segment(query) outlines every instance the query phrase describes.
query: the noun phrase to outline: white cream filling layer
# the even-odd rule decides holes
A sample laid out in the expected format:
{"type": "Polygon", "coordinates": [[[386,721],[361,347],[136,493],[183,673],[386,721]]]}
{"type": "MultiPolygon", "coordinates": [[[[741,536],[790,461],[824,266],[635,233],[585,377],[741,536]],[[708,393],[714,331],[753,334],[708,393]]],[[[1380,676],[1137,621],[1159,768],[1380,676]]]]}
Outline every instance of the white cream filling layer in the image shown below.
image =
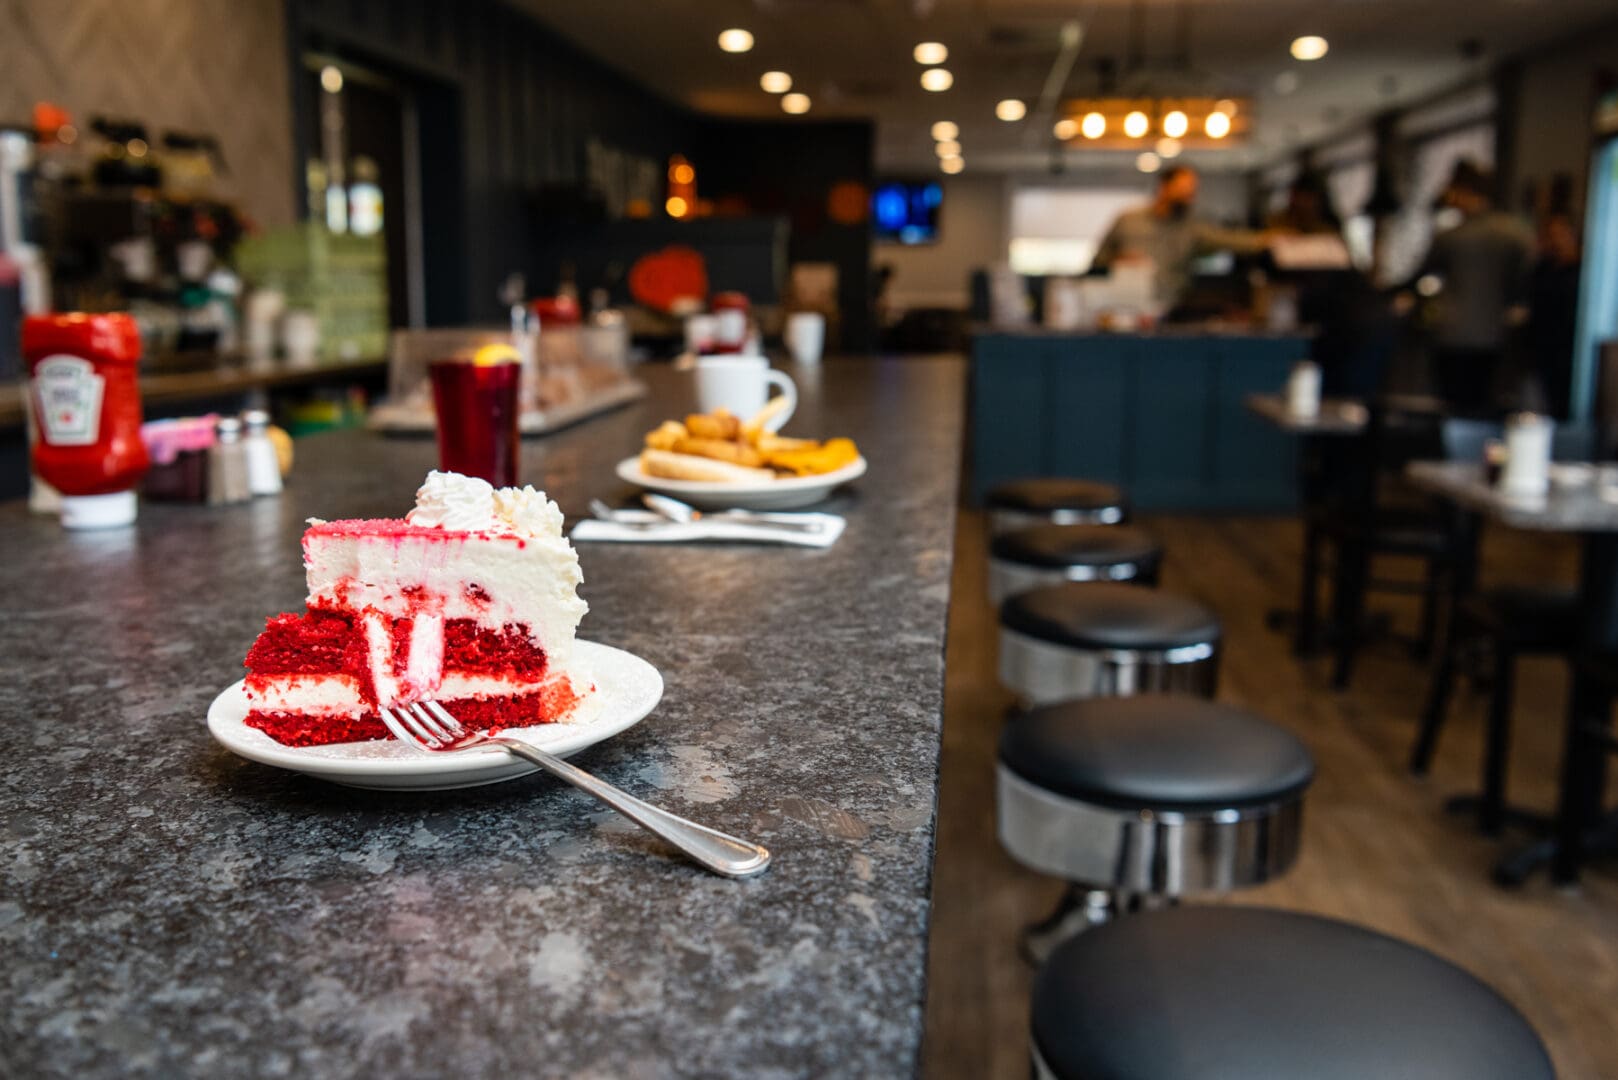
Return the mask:
{"type": "MultiPolygon", "coordinates": [[[[356,717],[369,714],[372,710],[360,694],[358,680],[348,675],[295,675],[255,676],[248,686],[247,695],[254,708],[265,712],[302,714],[326,717],[356,717]]],[[[537,680],[466,673],[450,673],[443,676],[436,691],[429,695],[442,702],[468,698],[518,697],[538,692],[567,676],[552,674],[537,680]]],[[[584,693],[588,688],[574,684],[574,693],[584,693]]]]}

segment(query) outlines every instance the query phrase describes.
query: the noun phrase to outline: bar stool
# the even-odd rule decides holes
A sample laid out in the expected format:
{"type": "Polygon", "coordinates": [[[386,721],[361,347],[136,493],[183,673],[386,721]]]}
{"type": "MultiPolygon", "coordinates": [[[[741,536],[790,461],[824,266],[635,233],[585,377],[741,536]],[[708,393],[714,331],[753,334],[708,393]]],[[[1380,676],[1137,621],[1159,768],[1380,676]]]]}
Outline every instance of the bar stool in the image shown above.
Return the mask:
{"type": "Polygon", "coordinates": [[[999,484],[986,494],[985,504],[990,513],[991,534],[1044,523],[1109,525],[1123,523],[1128,516],[1128,503],[1121,489],[1103,482],[1063,478],[1031,478],[999,484]]]}
{"type": "Polygon", "coordinates": [[[1013,595],[1000,605],[999,668],[1001,681],[1029,706],[1068,700],[1180,689],[1211,697],[1215,691],[1221,630],[1218,616],[1202,604],[1181,595],[1117,583],[1069,582],[1013,595]]]}
{"type": "Polygon", "coordinates": [[[997,534],[990,543],[989,596],[996,604],[1017,593],[1070,581],[1122,581],[1155,586],[1163,554],[1163,545],[1145,530],[1125,525],[1103,526],[1045,524],[997,534]]]}
{"type": "Polygon", "coordinates": [[[1554,1080],[1554,1068],[1541,1038],[1513,1006],[1476,977],[1423,949],[1358,926],[1307,914],[1226,906],[1185,907],[1121,920],[1075,938],[1058,949],[1036,979],[1032,997],[1031,1046],[1035,1076],[1052,1080],[1119,1080],[1141,1076],[1158,1080],[1360,1080],[1401,1077],[1429,1080],[1554,1080]]]}
{"type": "Polygon", "coordinates": [[[1071,883],[1055,914],[1024,933],[1025,952],[1037,960],[1074,933],[1120,912],[1176,902],[1187,895],[1220,894],[1265,882],[1287,871],[1297,859],[1304,794],[1315,776],[1312,755],[1294,735],[1247,711],[1192,696],[1166,694],[1071,701],[1011,717],[1001,735],[997,773],[997,822],[1002,847],[1021,864],[1071,883]]]}

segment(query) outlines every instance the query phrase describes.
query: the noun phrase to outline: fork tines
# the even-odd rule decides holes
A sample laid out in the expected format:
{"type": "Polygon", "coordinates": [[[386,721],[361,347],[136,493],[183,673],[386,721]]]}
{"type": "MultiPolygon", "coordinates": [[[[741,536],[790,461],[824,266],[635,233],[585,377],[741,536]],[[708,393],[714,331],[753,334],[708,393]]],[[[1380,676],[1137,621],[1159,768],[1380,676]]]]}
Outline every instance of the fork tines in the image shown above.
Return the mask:
{"type": "Polygon", "coordinates": [[[401,741],[427,749],[445,749],[468,735],[462,725],[437,702],[429,699],[405,706],[379,707],[378,714],[385,726],[401,741]]]}

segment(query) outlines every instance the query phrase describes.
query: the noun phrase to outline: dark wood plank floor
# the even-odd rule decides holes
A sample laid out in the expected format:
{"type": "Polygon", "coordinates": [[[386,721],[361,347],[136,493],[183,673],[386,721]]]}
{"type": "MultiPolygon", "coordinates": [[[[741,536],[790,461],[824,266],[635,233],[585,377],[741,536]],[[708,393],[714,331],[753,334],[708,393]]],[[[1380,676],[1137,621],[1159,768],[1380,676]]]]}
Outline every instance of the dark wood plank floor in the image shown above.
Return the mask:
{"type": "MultiPolygon", "coordinates": [[[[1286,519],[1156,518],[1143,522],[1162,537],[1170,554],[1162,587],[1191,593],[1220,611],[1227,627],[1221,698],[1253,708],[1302,736],[1318,759],[1319,773],[1307,804],[1302,858],[1287,877],[1232,901],[1299,909],[1352,920],[1423,945],[1477,974],[1521,1008],[1549,1045],[1562,1080],[1612,1080],[1618,1069],[1618,865],[1598,866],[1577,891],[1556,890],[1541,876],[1520,891],[1499,891],[1487,876],[1502,847],[1441,810],[1446,796],[1475,788],[1480,754],[1482,699],[1460,692],[1431,777],[1412,779],[1404,767],[1426,684],[1426,669],[1393,640],[1369,650],[1350,692],[1331,692],[1325,660],[1298,663],[1263,622],[1267,608],[1291,605],[1297,579],[1299,527],[1286,519]]],[[[1015,865],[995,840],[993,751],[1006,699],[995,683],[995,626],[985,595],[985,536],[982,515],[964,511],[960,522],[951,621],[924,1069],[928,1078],[1026,1078],[1026,1015],[1031,972],[1015,953],[1018,929],[1051,908],[1061,886],[1015,865]]],[[[1551,807],[1565,689],[1564,669],[1556,661],[1528,661],[1520,668],[1511,794],[1515,803],[1551,807]]],[[[1485,581],[1573,580],[1575,552],[1570,542],[1496,530],[1485,537],[1485,581]]],[[[1406,629],[1414,626],[1413,603],[1378,599],[1406,629]]]]}

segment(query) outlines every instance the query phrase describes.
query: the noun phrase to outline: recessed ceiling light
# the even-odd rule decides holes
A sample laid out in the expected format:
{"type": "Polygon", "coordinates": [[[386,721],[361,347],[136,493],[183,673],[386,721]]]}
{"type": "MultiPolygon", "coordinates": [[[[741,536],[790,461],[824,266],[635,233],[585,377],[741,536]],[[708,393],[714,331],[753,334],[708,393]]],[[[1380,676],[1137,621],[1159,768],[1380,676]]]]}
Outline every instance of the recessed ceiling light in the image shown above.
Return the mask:
{"type": "Polygon", "coordinates": [[[810,98],[802,93],[789,93],[782,97],[781,106],[784,112],[795,115],[807,113],[811,106],[810,98]]]}
{"type": "Polygon", "coordinates": [[[1306,35],[1294,39],[1290,47],[1291,56],[1301,61],[1312,61],[1320,59],[1326,55],[1329,47],[1325,38],[1315,35],[1306,35]]]}
{"type": "Polygon", "coordinates": [[[1290,95],[1298,89],[1301,80],[1295,71],[1283,71],[1277,75],[1274,81],[1275,92],[1280,95],[1290,95]]]}
{"type": "Polygon", "coordinates": [[[960,142],[956,140],[945,140],[938,142],[935,146],[935,152],[940,158],[957,157],[961,155],[962,147],[960,142]]]}
{"type": "Polygon", "coordinates": [[[1162,159],[1166,160],[1175,158],[1181,153],[1182,145],[1179,139],[1165,136],[1157,140],[1155,147],[1156,154],[1162,159]]]}
{"type": "Polygon", "coordinates": [[[1136,159],[1136,168],[1143,173],[1155,173],[1161,167],[1161,161],[1158,155],[1149,151],[1140,154],[1136,159]]]}
{"type": "Polygon", "coordinates": [[[737,28],[731,28],[720,33],[717,40],[720,48],[727,53],[744,53],[752,49],[754,42],[754,37],[748,30],[737,28]]]}
{"type": "Polygon", "coordinates": [[[1137,110],[1129,113],[1125,118],[1123,126],[1125,135],[1132,138],[1144,137],[1149,129],[1149,121],[1145,113],[1137,110]]]}
{"type": "Polygon", "coordinates": [[[767,71],[760,78],[760,85],[763,90],[769,93],[776,94],[784,93],[791,89],[792,83],[791,75],[782,71],[767,71]]]}
{"type": "Polygon", "coordinates": [[[1221,111],[1212,112],[1206,119],[1204,126],[1207,137],[1214,139],[1221,139],[1228,135],[1231,129],[1231,119],[1227,114],[1221,111]]]}
{"type": "Polygon", "coordinates": [[[959,137],[959,129],[957,124],[951,121],[940,121],[932,124],[931,131],[932,138],[936,141],[952,140],[959,137]]]}
{"type": "Polygon", "coordinates": [[[948,58],[948,49],[943,43],[935,42],[923,42],[916,45],[913,50],[913,57],[916,62],[925,65],[934,65],[943,63],[948,58]]]}
{"type": "Polygon", "coordinates": [[[1102,113],[1093,111],[1085,115],[1081,123],[1081,132],[1085,138],[1093,140],[1101,137],[1106,131],[1106,119],[1102,113]]]}
{"type": "Polygon", "coordinates": [[[949,89],[953,84],[953,75],[945,68],[929,68],[921,73],[920,82],[924,89],[934,92],[941,92],[949,89]]]}
{"type": "Polygon", "coordinates": [[[1019,121],[1025,117],[1027,111],[1026,104],[1018,99],[1005,99],[997,103],[995,112],[998,119],[1009,122],[1019,121]]]}
{"type": "Polygon", "coordinates": [[[961,157],[954,157],[941,160],[940,167],[944,173],[953,175],[958,174],[964,170],[964,159],[961,157]]]}
{"type": "Polygon", "coordinates": [[[1058,140],[1069,141],[1079,134],[1080,128],[1079,122],[1069,118],[1065,118],[1056,122],[1053,128],[1053,134],[1058,140]]]}
{"type": "Polygon", "coordinates": [[[1181,138],[1186,134],[1189,128],[1188,116],[1181,110],[1172,110],[1163,117],[1162,128],[1163,134],[1173,139],[1181,138]]]}

